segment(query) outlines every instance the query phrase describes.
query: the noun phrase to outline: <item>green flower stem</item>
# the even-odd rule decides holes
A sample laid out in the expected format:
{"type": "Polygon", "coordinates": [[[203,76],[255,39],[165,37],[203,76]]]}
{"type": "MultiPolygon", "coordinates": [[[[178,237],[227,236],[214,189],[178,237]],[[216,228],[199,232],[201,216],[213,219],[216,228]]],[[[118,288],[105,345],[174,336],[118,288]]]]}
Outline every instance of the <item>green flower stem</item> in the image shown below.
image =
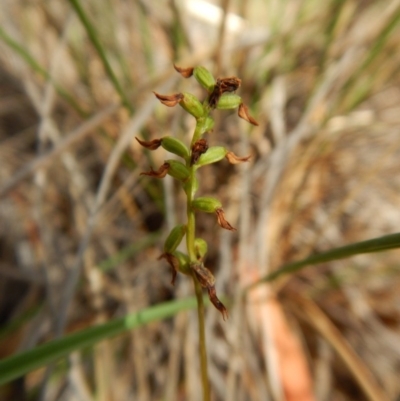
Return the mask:
{"type": "Polygon", "coordinates": [[[197,140],[199,140],[206,131],[206,128],[205,128],[207,120],[209,110],[208,108],[204,111],[206,112],[206,116],[204,117],[198,118],[197,121],[193,137],[191,143],[192,146],[197,140]]]}
{"type": "MultiPolygon", "coordinates": [[[[187,242],[187,248],[190,261],[190,262],[194,262],[196,260],[195,255],[194,241],[195,237],[195,219],[194,212],[190,212],[189,214],[188,212],[188,220],[186,236],[187,242]]],[[[188,203],[188,207],[190,205],[189,201],[188,203]]]]}
{"type": "Polygon", "coordinates": [[[197,302],[199,338],[199,348],[201,367],[201,372],[203,392],[203,401],[210,401],[210,392],[208,376],[207,356],[206,349],[205,326],[204,309],[204,305],[201,285],[198,281],[193,270],[192,274],[197,302]]]}
{"type": "MultiPolygon", "coordinates": [[[[208,376],[207,356],[206,347],[205,328],[204,309],[204,305],[201,285],[200,285],[194,271],[192,271],[192,274],[197,302],[199,339],[199,348],[203,393],[203,401],[210,401],[210,392],[208,376]]],[[[196,170],[194,166],[190,166],[190,162],[188,159],[187,166],[189,169],[190,173],[188,186],[186,187],[187,205],[187,221],[186,242],[188,254],[191,263],[197,261],[195,249],[195,214],[192,208],[192,203],[196,190],[196,170]]],[[[199,119],[193,136],[192,144],[201,136],[203,127],[201,119],[199,119]]]]}
{"type": "Polygon", "coordinates": [[[186,240],[188,255],[191,263],[196,261],[195,244],[194,246],[195,238],[195,214],[192,208],[192,202],[194,197],[195,189],[194,187],[196,178],[195,175],[196,174],[194,166],[188,166],[190,171],[189,184],[186,191],[187,199],[187,223],[186,240]]]}

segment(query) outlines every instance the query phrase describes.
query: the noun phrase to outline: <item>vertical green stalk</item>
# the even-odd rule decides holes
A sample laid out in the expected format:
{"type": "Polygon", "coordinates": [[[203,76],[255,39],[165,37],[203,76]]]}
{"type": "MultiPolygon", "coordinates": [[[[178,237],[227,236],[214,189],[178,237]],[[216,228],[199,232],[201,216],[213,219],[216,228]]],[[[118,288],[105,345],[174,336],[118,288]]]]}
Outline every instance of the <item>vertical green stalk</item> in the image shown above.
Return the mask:
{"type": "Polygon", "coordinates": [[[187,224],[186,239],[188,255],[191,263],[196,261],[195,247],[194,243],[195,237],[195,215],[192,209],[192,203],[194,195],[195,190],[194,186],[195,180],[195,170],[193,166],[188,166],[190,171],[189,184],[186,190],[187,202],[187,224]]]}
{"type": "Polygon", "coordinates": [[[204,305],[202,291],[201,287],[193,270],[192,274],[197,302],[198,319],[199,341],[199,350],[201,367],[201,371],[203,392],[203,401],[210,401],[210,392],[208,376],[208,371],[206,347],[205,328],[204,309],[204,305]]]}
{"type": "MultiPolygon", "coordinates": [[[[205,329],[204,305],[203,298],[202,289],[193,269],[190,275],[192,275],[197,302],[198,319],[199,341],[199,349],[201,369],[201,373],[203,392],[203,401],[210,401],[210,392],[208,376],[208,370],[206,346],[205,329]]],[[[190,161],[187,161],[187,166],[190,172],[189,183],[188,187],[186,188],[187,202],[187,221],[186,242],[188,254],[191,263],[197,261],[195,249],[195,214],[192,208],[192,203],[196,189],[196,175],[195,167],[190,165],[190,161]]],[[[199,132],[200,127],[197,126],[201,125],[197,123],[193,139],[196,137],[196,133],[199,132]]]]}

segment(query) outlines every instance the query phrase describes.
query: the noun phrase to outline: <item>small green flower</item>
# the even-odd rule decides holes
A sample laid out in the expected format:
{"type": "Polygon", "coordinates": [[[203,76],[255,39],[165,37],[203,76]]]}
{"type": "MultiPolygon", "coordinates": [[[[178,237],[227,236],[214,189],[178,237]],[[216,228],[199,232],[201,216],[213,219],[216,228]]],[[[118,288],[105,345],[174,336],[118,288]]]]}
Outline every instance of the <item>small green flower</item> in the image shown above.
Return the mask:
{"type": "Polygon", "coordinates": [[[195,199],[192,203],[192,208],[197,211],[200,211],[208,213],[216,213],[218,223],[221,227],[230,231],[236,231],[236,229],[225,219],[225,215],[220,201],[218,199],[209,197],[200,197],[195,199]]]}
{"type": "Polygon", "coordinates": [[[226,155],[228,151],[223,147],[221,146],[215,146],[210,148],[209,148],[206,153],[202,154],[199,158],[196,164],[197,167],[200,167],[209,164],[215,163],[223,159],[226,155]]]}
{"type": "Polygon", "coordinates": [[[228,93],[223,95],[219,98],[219,99],[216,105],[216,108],[220,110],[226,110],[238,108],[241,103],[242,105],[242,101],[241,97],[235,94],[228,93]]]}
{"type": "Polygon", "coordinates": [[[205,88],[206,90],[210,92],[214,89],[216,82],[214,78],[210,72],[204,67],[200,66],[194,68],[193,73],[194,76],[201,86],[205,88]]]}
{"type": "Polygon", "coordinates": [[[197,211],[200,211],[208,213],[214,213],[217,209],[222,207],[221,203],[218,199],[210,197],[199,197],[195,199],[194,199],[192,203],[192,208],[197,211]]]}
{"type": "Polygon", "coordinates": [[[189,150],[188,148],[183,142],[176,138],[168,136],[164,136],[166,137],[161,138],[161,145],[164,149],[185,159],[185,160],[189,158],[189,150]]]}
{"type": "Polygon", "coordinates": [[[204,110],[202,105],[200,101],[193,95],[185,92],[182,99],[179,103],[182,108],[196,118],[201,118],[204,114],[204,110]]]}
{"type": "Polygon", "coordinates": [[[190,172],[188,168],[182,163],[176,160],[167,160],[166,162],[169,166],[167,173],[174,178],[183,182],[187,181],[190,175],[190,172]]]}
{"type": "Polygon", "coordinates": [[[181,242],[186,233],[186,225],[182,224],[183,225],[178,225],[173,228],[165,241],[164,246],[164,252],[169,253],[173,253],[177,248],[181,242]]]}
{"type": "Polygon", "coordinates": [[[206,254],[207,254],[208,248],[207,242],[204,239],[200,238],[196,238],[195,241],[195,245],[196,255],[198,260],[203,260],[206,254]]]}

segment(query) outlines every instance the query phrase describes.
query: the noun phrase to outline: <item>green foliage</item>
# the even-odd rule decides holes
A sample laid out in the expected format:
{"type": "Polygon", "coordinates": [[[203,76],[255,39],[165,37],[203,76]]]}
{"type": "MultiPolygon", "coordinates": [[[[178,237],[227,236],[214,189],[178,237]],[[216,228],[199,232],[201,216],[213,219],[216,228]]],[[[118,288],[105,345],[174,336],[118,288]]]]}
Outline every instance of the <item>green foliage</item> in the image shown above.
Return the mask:
{"type": "Polygon", "coordinates": [[[0,360],[0,385],[4,384],[42,366],[58,361],[59,359],[67,356],[72,352],[83,348],[92,346],[103,340],[133,329],[140,327],[154,321],[165,319],[172,316],[181,311],[190,309],[194,307],[196,303],[195,298],[189,298],[176,301],[167,302],[123,317],[112,320],[104,324],[91,327],[38,346],[31,350],[20,353],[4,359],[0,360]]]}
{"type": "Polygon", "coordinates": [[[248,290],[264,282],[270,282],[285,274],[293,273],[306,267],[311,265],[315,265],[328,262],[342,259],[361,254],[381,252],[400,248],[400,233],[388,235],[364,241],[350,244],[345,246],[332,249],[322,253],[313,255],[302,260],[286,264],[279,269],[266,276],[257,282],[248,287],[248,290]]]}

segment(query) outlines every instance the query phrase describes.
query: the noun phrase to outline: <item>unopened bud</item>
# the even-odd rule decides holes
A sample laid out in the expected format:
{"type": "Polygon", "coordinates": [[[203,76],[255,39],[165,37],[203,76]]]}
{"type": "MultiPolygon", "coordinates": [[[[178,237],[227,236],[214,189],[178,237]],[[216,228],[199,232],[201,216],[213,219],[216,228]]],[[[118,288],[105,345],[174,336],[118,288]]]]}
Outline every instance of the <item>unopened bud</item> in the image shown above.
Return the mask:
{"type": "Polygon", "coordinates": [[[166,137],[161,138],[161,146],[168,151],[172,153],[182,157],[182,158],[187,159],[189,156],[189,150],[185,144],[183,142],[176,138],[168,136],[164,136],[166,137]]]}
{"type": "Polygon", "coordinates": [[[179,245],[181,242],[186,233],[186,225],[178,225],[173,228],[165,241],[164,246],[164,252],[167,253],[173,253],[179,245]]]}
{"type": "Polygon", "coordinates": [[[177,259],[179,263],[179,267],[178,268],[180,272],[187,275],[191,275],[190,262],[189,256],[179,251],[175,251],[173,254],[177,259]]]}
{"type": "Polygon", "coordinates": [[[205,256],[207,252],[208,248],[207,242],[204,239],[200,238],[196,238],[195,241],[195,250],[197,259],[200,260],[204,259],[205,256]]]}
{"type": "Polygon", "coordinates": [[[189,169],[182,163],[176,160],[167,160],[166,162],[167,164],[168,162],[169,166],[167,173],[169,175],[176,179],[177,179],[183,182],[187,181],[190,175],[189,169]]]}
{"type": "Polygon", "coordinates": [[[198,197],[192,201],[192,208],[195,210],[204,212],[208,213],[212,213],[216,212],[216,210],[222,207],[221,203],[218,199],[209,197],[198,197]]]}
{"type": "Polygon", "coordinates": [[[183,93],[183,98],[181,99],[179,103],[184,110],[185,110],[196,118],[201,118],[204,114],[204,110],[202,105],[198,99],[193,95],[189,93],[183,93]]]}
{"type": "Polygon", "coordinates": [[[224,147],[220,146],[215,146],[209,148],[206,153],[202,154],[199,158],[196,164],[197,167],[200,167],[209,164],[215,163],[221,160],[227,155],[227,151],[224,147]]]}
{"type": "Polygon", "coordinates": [[[211,92],[213,89],[215,85],[215,79],[211,73],[204,67],[200,66],[194,68],[193,73],[194,76],[201,86],[203,86],[207,91],[211,92]]]}
{"type": "Polygon", "coordinates": [[[225,93],[220,97],[216,106],[217,109],[223,110],[234,109],[238,107],[242,104],[242,100],[241,97],[235,94],[229,93],[225,93]]]}

